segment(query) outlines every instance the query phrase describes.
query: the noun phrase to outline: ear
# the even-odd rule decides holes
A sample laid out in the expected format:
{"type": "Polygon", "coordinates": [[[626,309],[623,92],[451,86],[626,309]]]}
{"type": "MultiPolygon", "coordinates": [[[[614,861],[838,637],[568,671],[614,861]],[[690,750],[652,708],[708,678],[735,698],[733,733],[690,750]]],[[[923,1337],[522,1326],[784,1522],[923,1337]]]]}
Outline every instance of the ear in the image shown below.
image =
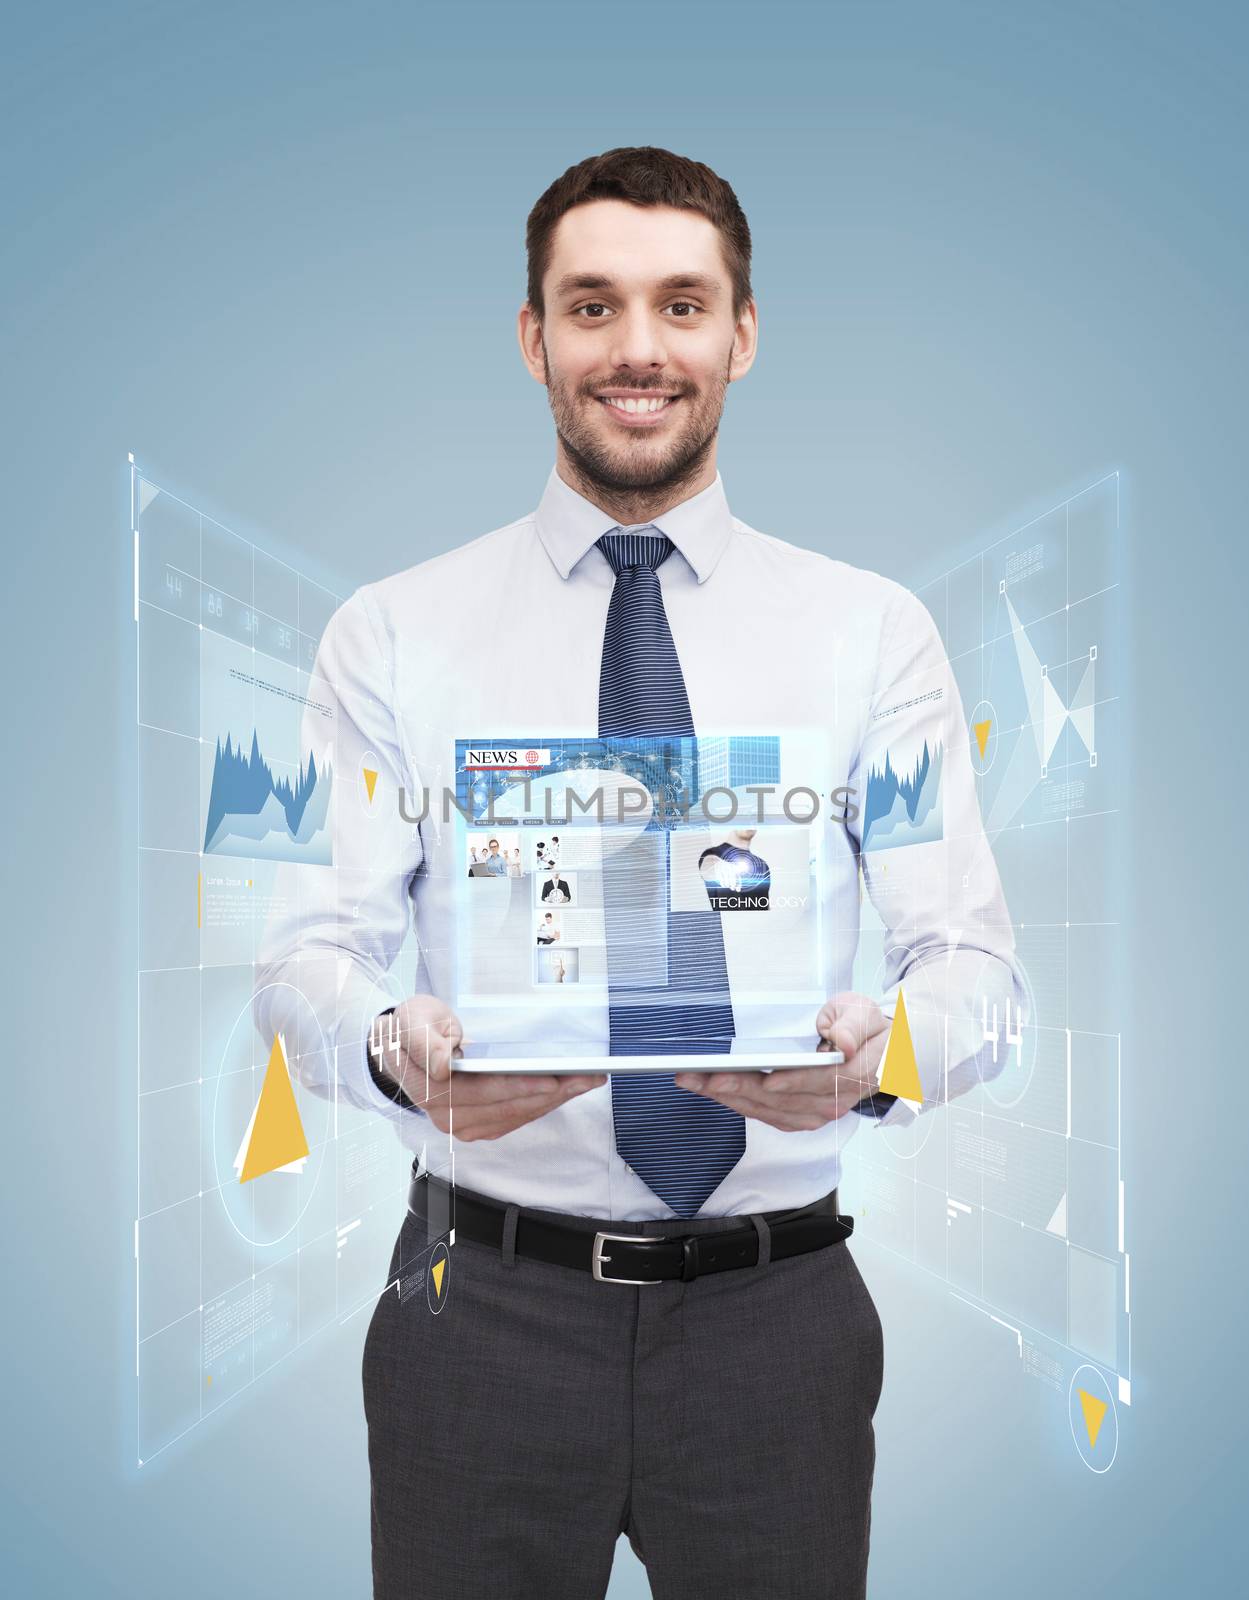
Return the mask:
{"type": "Polygon", "coordinates": [[[542,326],[540,319],[529,303],[525,302],[518,312],[517,333],[522,357],[532,377],[545,386],[545,364],[543,359],[542,326]]]}
{"type": "Polygon", "coordinates": [[[756,301],[752,298],[745,304],[735,327],[735,332],[729,367],[729,382],[736,381],[745,375],[753,364],[757,350],[758,336],[758,314],[756,301]]]}

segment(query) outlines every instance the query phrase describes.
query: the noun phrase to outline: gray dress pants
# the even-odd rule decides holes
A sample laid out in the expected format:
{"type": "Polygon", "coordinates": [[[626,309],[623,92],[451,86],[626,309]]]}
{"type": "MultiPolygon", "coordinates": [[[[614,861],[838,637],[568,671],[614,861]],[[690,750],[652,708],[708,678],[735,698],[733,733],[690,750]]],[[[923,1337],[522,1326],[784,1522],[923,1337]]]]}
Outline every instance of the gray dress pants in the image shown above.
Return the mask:
{"type": "MultiPolygon", "coordinates": [[[[618,1536],[627,1533],[657,1600],[857,1600],[865,1596],[875,1448],[872,1421],[883,1379],[883,1329],[872,1299],[845,1241],[799,1257],[696,1279],[631,1287],[596,1282],[590,1274],[457,1240],[440,1312],[429,1310],[427,1222],[408,1212],[396,1244],[390,1277],[401,1284],[380,1297],[368,1330],[362,1367],[372,1486],[374,1600],[594,1600],[606,1593],[618,1536]]],[[[606,1226],[612,1231],[687,1235],[744,1224],[745,1218],[678,1219],[606,1226]]],[[[558,1216],[593,1233],[601,1222],[558,1216]]]]}

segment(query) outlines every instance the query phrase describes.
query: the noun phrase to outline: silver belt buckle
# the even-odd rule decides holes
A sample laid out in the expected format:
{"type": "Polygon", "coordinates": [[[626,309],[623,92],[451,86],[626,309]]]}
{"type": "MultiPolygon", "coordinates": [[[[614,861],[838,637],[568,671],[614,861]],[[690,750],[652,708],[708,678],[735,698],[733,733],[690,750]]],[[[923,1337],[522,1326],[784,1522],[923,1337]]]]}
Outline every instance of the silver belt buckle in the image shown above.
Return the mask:
{"type": "Polygon", "coordinates": [[[603,1246],[606,1241],[635,1242],[647,1236],[633,1234],[625,1235],[600,1231],[595,1234],[592,1248],[591,1259],[592,1275],[595,1281],[625,1285],[654,1285],[664,1281],[660,1279],[643,1280],[605,1276],[602,1270],[603,1263],[611,1261],[612,1257],[603,1253],[603,1246]]]}

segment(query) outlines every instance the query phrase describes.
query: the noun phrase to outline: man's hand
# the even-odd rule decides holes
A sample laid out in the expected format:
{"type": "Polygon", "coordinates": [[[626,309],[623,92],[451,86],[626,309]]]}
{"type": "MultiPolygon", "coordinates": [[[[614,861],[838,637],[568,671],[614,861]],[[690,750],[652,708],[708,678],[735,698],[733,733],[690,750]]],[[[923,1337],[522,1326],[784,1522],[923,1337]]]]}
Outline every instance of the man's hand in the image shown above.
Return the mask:
{"type": "Polygon", "coordinates": [[[846,1060],[840,1065],[761,1072],[676,1073],[676,1084],[715,1099],[744,1115],[786,1131],[814,1130],[849,1113],[859,1101],[874,1091],[876,1076],[888,1036],[889,1023],[871,998],[849,991],[830,999],[818,1014],[816,1026],[821,1039],[820,1050],[841,1051],[846,1060]]]}
{"type": "Polygon", "coordinates": [[[452,1070],[452,1056],[459,1054],[464,1035],[460,1021],[444,1003],[431,996],[415,996],[402,1003],[383,1025],[383,1038],[390,1039],[389,1025],[393,1024],[398,1049],[386,1048],[377,1058],[382,1073],[397,1082],[414,1105],[421,1106],[441,1132],[452,1132],[458,1140],[496,1139],[542,1116],[572,1098],[606,1082],[605,1074],[575,1076],[459,1073],[452,1070]]]}

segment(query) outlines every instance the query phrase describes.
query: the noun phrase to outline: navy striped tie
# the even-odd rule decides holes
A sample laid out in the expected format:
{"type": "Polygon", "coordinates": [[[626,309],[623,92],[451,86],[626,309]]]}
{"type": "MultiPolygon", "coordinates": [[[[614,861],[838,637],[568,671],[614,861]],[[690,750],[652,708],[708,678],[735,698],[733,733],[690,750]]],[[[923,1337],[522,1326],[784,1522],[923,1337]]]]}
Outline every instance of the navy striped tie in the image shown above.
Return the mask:
{"type": "MultiPolygon", "coordinates": [[[[605,852],[603,877],[608,946],[610,1054],[689,1055],[727,1050],[735,1028],[718,911],[670,911],[670,834],[665,818],[653,816],[644,834],[622,850],[605,852]],[[666,944],[666,971],[655,971],[656,947],[666,944]]],[[[608,610],[600,677],[599,736],[606,739],[639,741],[642,746],[692,739],[695,732],[684,680],[663,603],[657,569],[674,550],[671,541],[652,525],[604,534],[596,543],[617,575],[608,610]]],[[[611,1075],[615,1145],[620,1156],[677,1215],[693,1217],[738,1161],[745,1149],[745,1119],[726,1106],[678,1087],[671,1074],[611,1075]]]]}

